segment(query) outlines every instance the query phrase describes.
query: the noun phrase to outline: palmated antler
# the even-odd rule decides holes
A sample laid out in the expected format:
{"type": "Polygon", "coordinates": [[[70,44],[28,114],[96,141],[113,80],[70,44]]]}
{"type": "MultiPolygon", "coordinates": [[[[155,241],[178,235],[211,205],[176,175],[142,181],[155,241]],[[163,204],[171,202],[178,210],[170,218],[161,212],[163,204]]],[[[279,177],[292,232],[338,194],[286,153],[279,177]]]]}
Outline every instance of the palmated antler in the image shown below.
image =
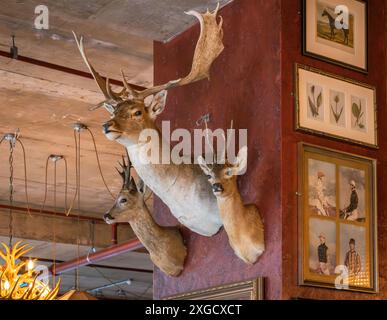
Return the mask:
{"type": "Polygon", "coordinates": [[[126,156],[122,156],[122,163],[118,162],[121,167],[122,171],[120,171],[117,167],[116,169],[122,178],[123,180],[123,184],[122,189],[132,190],[136,190],[136,186],[133,178],[131,175],[131,168],[133,167],[129,157],[127,154],[128,162],[127,164],[124,157],[126,156]]]}
{"type": "Polygon", "coordinates": [[[156,86],[140,91],[134,89],[127,81],[122,70],[124,88],[121,92],[117,93],[113,91],[109,83],[109,79],[103,79],[90,63],[84,50],[83,42],[83,38],[78,39],[75,33],[74,34],[78,47],[83,59],[106,99],[105,103],[111,107],[115,104],[126,99],[135,100],[143,100],[147,97],[163,90],[167,90],[173,87],[181,86],[196,82],[209,77],[210,68],[215,59],[220,55],[224,48],[222,41],[223,34],[222,25],[224,20],[220,16],[220,22],[217,21],[217,15],[219,8],[219,3],[214,12],[207,12],[202,14],[192,10],[185,13],[195,17],[200,21],[201,32],[196,47],[190,72],[186,77],[179,79],[170,81],[164,84],[156,86]]]}

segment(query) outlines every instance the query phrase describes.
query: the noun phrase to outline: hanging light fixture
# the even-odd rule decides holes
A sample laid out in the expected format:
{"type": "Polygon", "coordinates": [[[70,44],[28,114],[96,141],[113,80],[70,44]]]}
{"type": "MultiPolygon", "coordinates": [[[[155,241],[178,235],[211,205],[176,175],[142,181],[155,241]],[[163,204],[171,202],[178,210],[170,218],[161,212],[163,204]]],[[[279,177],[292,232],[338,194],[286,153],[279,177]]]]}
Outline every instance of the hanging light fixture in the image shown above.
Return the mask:
{"type": "Polygon", "coordinates": [[[5,261],[4,265],[0,266],[0,300],[52,300],[56,298],[59,290],[60,280],[54,289],[51,289],[48,284],[39,279],[39,274],[34,271],[34,260],[23,261],[19,259],[31,250],[33,249],[26,244],[22,244],[20,240],[12,247],[7,246],[6,244],[2,243],[4,249],[0,251],[0,257],[5,261]],[[24,269],[24,273],[21,271],[24,269]]]}
{"type": "MultiPolygon", "coordinates": [[[[34,260],[22,261],[21,257],[33,249],[20,241],[12,246],[13,234],[13,214],[12,210],[14,189],[13,188],[13,153],[17,142],[19,142],[23,150],[25,165],[25,155],[23,143],[19,139],[18,131],[15,133],[8,133],[1,139],[0,144],[5,140],[9,142],[10,151],[9,160],[10,169],[9,188],[10,211],[9,212],[10,219],[9,226],[9,245],[1,243],[3,248],[0,252],[0,256],[4,262],[0,267],[0,299],[15,300],[53,300],[57,295],[59,290],[60,280],[53,290],[43,280],[39,278],[39,274],[34,269],[34,260]]],[[[25,167],[25,174],[26,172],[26,165],[25,167]]],[[[26,193],[28,204],[28,197],[26,193]]],[[[26,182],[26,173],[25,180],[26,182]]],[[[26,190],[27,191],[27,183],[26,190]]]]}

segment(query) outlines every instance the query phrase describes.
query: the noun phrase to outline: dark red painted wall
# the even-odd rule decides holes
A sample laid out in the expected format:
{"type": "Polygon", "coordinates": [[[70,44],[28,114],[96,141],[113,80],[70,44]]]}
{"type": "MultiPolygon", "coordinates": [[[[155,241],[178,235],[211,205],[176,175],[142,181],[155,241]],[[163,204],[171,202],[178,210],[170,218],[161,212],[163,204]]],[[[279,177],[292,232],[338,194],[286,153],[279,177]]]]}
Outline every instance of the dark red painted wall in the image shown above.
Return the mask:
{"type": "MultiPolygon", "coordinates": [[[[167,108],[161,119],[170,119],[172,128],[194,129],[196,120],[209,111],[213,115],[209,128],[227,128],[232,118],[236,128],[247,128],[249,132],[249,161],[247,174],[240,179],[240,189],[245,200],[256,204],[264,215],[265,221],[267,250],[255,266],[249,267],[237,259],[230,248],[224,231],[211,238],[200,237],[185,229],[184,234],[189,250],[185,271],[178,279],[170,278],[155,270],[154,287],[155,299],[174,294],[262,276],[267,277],[266,299],[273,299],[297,297],[329,299],[387,298],[386,278],[387,274],[387,125],[386,88],[386,0],[369,0],[369,75],[363,74],[306,57],[301,55],[301,0],[235,0],[232,4],[223,9],[225,41],[226,49],[213,66],[210,82],[204,81],[184,88],[172,89],[169,94],[167,108]],[[298,244],[297,221],[297,143],[301,141],[378,159],[378,229],[380,285],[381,293],[376,295],[344,292],[317,288],[297,286],[297,248],[298,244]],[[294,89],[294,62],[301,63],[376,86],[377,90],[378,118],[380,149],[374,150],[294,131],[294,103],[292,93],[294,89]]],[[[188,73],[199,29],[195,26],[168,44],[155,44],[155,82],[159,83],[183,76],[188,73]]],[[[160,201],[155,199],[155,212],[157,220],[163,224],[176,224],[169,211],[160,201]]]]}
{"type": "Polygon", "coordinates": [[[322,299],[358,299],[387,298],[386,276],[387,277],[387,154],[387,123],[386,88],[386,0],[369,0],[369,74],[365,75],[313,59],[302,56],[301,37],[302,16],[300,15],[301,9],[301,0],[287,0],[282,2],[282,41],[281,58],[282,80],[282,101],[281,105],[282,115],[282,188],[283,210],[283,298],[298,297],[322,299]],[[378,159],[378,179],[379,251],[380,289],[381,293],[377,295],[339,291],[297,286],[297,198],[295,194],[297,190],[297,144],[301,141],[378,159]],[[294,88],[294,62],[300,63],[376,86],[377,92],[378,118],[380,149],[378,151],[311,135],[300,133],[294,131],[294,102],[292,96],[294,88]]]}
{"type": "MultiPolygon", "coordinates": [[[[208,112],[212,114],[212,120],[209,124],[209,128],[228,128],[233,118],[235,128],[247,128],[249,136],[249,158],[247,174],[240,179],[240,189],[243,197],[247,203],[255,203],[263,214],[265,221],[267,250],[256,265],[250,267],[237,258],[229,246],[227,237],[224,231],[211,238],[201,237],[184,229],[184,234],[188,247],[188,256],[184,273],[178,278],[168,278],[156,269],[154,277],[154,288],[155,298],[164,297],[168,295],[270,275],[267,287],[267,297],[272,299],[281,298],[281,274],[282,248],[281,237],[280,160],[281,155],[280,86],[280,1],[252,0],[237,0],[221,11],[224,21],[224,42],[226,48],[213,67],[210,82],[205,81],[185,87],[171,90],[168,97],[167,107],[161,119],[171,119],[171,128],[186,128],[191,130],[195,128],[195,121],[208,112]]],[[[155,44],[155,82],[159,83],[186,75],[189,71],[194,48],[198,35],[199,27],[197,25],[168,44],[155,44]]],[[[169,211],[160,201],[155,200],[155,212],[158,221],[164,224],[176,224],[169,211]]]]}

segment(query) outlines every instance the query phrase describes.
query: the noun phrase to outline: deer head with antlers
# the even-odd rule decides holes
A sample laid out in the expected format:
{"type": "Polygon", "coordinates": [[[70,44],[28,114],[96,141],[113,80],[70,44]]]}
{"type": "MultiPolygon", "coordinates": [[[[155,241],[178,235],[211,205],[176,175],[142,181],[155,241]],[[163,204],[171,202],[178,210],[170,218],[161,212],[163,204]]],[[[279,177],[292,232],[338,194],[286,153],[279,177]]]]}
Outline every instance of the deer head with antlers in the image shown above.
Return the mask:
{"type": "Polygon", "coordinates": [[[144,198],[146,191],[145,185],[141,180],[137,185],[130,173],[132,165],[129,160],[127,165],[124,157],[121,165],[122,171],[118,171],[123,180],[123,185],[114,205],[104,216],[105,221],[109,224],[120,223],[129,223],[136,235],[148,251],[153,262],[161,270],[168,275],[173,276],[177,276],[182,272],[187,251],[181,234],[178,228],[174,227],[164,227],[157,224],[154,220],[146,205],[144,198]]]}
{"type": "Polygon", "coordinates": [[[127,147],[130,158],[138,174],[148,186],[169,208],[174,216],[183,224],[193,231],[206,236],[210,236],[216,233],[222,225],[215,199],[208,185],[202,175],[198,165],[174,164],[144,164],[140,156],[145,147],[143,143],[139,143],[140,134],[146,129],[154,129],[157,133],[157,139],[153,139],[147,143],[157,143],[160,153],[166,144],[162,138],[155,124],[156,117],[164,110],[168,89],[175,87],[187,85],[209,77],[210,68],[213,62],[220,54],[224,48],[222,41],[223,34],[222,27],[222,18],[217,19],[219,4],[215,11],[201,14],[192,10],[186,13],[197,18],[200,23],[201,31],[194,54],[191,70],[186,77],[168,82],[142,91],[134,90],[123,75],[124,86],[123,90],[117,93],[112,90],[108,79],[103,79],[90,63],[85,52],[82,38],[76,39],[80,53],[106,99],[102,104],[111,114],[111,119],[102,126],[107,139],[114,140],[127,147]],[[152,97],[149,103],[145,103],[147,97],[152,97]]]}

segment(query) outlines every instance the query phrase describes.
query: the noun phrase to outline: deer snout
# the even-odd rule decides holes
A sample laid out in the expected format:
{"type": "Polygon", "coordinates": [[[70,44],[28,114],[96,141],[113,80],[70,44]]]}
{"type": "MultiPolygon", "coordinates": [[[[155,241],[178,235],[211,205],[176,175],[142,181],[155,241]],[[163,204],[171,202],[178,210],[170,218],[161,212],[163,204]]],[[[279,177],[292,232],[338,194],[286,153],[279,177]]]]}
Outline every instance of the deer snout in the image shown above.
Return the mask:
{"type": "Polygon", "coordinates": [[[212,189],[214,193],[220,193],[224,191],[223,187],[221,183],[216,183],[212,185],[212,189]]]}
{"type": "Polygon", "coordinates": [[[110,132],[110,127],[113,126],[113,122],[111,121],[112,120],[108,121],[102,125],[103,129],[103,132],[106,134],[110,132]]]}
{"type": "Polygon", "coordinates": [[[103,217],[103,219],[104,219],[106,223],[112,223],[110,222],[114,221],[114,217],[112,217],[110,213],[106,213],[103,217]]]}

